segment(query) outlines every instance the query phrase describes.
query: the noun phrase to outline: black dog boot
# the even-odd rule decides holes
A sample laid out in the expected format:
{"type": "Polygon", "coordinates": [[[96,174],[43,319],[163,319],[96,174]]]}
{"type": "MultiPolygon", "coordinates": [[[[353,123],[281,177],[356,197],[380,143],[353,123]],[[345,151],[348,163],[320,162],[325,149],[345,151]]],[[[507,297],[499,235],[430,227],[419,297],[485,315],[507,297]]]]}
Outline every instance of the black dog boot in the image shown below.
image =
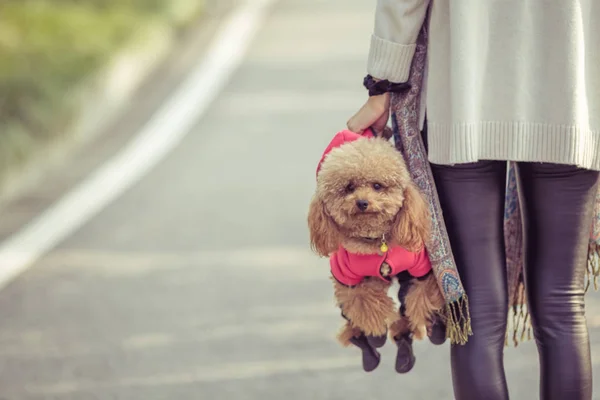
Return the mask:
{"type": "Polygon", "coordinates": [[[387,338],[387,334],[385,334],[381,336],[367,336],[367,340],[370,346],[376,348],[380,348],[384,346],[386,342],[387,338]]]}
{"type": "Polygon", "coordinates": [[[412,343],[413,341],[411,336],[407,334],[394,339],[398,347],[395,368],[398,373],[403,374],[409,372],[414,367],[416,360],[413,351],[412,343]]]}
{"type": "Polygon", "coordinates": [[[361,349],[362,353],[362,362],[364,371],[369,372],[375,370],[378,366],[380,362],[380,354],[375,348],[370,345],[366,336],[362,335],[359,337],[354,337],[350,339],[350,342],[357,347],[361,349]]]}
{"type": "Polygon", "coordinates": [[[428,336],[432,344],[436,345],[440,345],[446,342],[446,326],[444,322],[440,316],[436,316],[433,321],[432,325],[428,331],[428,336]]]}

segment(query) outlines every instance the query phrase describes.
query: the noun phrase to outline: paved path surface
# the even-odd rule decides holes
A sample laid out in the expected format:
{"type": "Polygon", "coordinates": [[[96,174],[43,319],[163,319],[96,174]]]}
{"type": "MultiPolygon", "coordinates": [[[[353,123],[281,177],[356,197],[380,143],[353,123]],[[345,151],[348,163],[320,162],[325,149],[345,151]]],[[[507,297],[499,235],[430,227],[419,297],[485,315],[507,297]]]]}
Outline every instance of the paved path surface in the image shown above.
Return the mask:
{"type": "MultiPolygon", "coordinates": [[[[365,98],[361,85],[372,22],[373,3],[360,0],[280,0],[275,4],[242,65],[206,115],[180,145],[156,169],[0,293],[0,400],[65,399],[280,400],[452,399],[447,346],[416,345],[417,364],[413,372],[403,377],[393,373],[393,348],[386,349],[380,369],[368,376],[360,371],[358,353],[338,347],[333,337],[341,321],[333,305],[326,264],[308,252],[305,212],[314,186],[314,170],[324,145],[365,98]]],[[[153,96],[145,96],[113,133],[75,157],[63,168],[50,172],[46,181],[0,212],[1,234],[5,236],[122,144],[169,91],[165,83],[173,82],[201,56],[201,47],[176,57],[157,82],[153,96]]],[[[516,350],[507,349],[507,367],[513,399],[537,399],[537,355],[531,342],[516,350]]],[[[588,302],[597,382],[600,377],[600,304],[593,294],[588,302]]]]}

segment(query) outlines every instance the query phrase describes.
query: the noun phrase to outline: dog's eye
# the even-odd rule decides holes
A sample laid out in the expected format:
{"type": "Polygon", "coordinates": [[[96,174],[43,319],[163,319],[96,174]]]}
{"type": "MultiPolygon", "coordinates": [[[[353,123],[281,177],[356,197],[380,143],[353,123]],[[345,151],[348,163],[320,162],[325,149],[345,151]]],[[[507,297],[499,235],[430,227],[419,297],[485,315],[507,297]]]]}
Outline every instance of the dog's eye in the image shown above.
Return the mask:
{"type": "Polygon", "coordinates": [[[345,188],[346,192],[351,193],[355,191],[355,185],[353,183],[349,183],[345,188]]]}
{"type": "Polygon", "coordinates": [[[379,191],[383,189],[383,186],[379,183],[374,183],[373,185],[373,189],[377,191],[379,191]]]}

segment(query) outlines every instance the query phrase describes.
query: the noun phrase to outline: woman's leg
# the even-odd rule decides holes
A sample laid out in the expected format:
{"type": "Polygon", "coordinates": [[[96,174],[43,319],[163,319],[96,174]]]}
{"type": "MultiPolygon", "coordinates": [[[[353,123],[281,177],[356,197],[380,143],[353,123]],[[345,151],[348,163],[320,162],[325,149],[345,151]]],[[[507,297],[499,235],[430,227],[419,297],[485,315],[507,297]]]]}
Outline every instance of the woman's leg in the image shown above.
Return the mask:
{"type": "Polygon", "coordinates": [[[592,381],[589,340],[584,311],[584,281],[594,200],[596,195],[598,173],[564,165],[529,163],[519,164],[520,189],[522,193],[526,232],[526,281],[531,317],[540,357],[541,385],[541,398],[545,400],[559,399],[588,400],[592,398],[592,381]]]}
{"type": "Polygon", "coordinates": [[[509,399],[503,364],[503,355],[507,318],[508,300],[503,228],[503,221],[507,162],[483,161],[477,163],[452,166],[431,165],[433,172],[452,248],[460,275],[470,302],[473,334],[465,346],[456,345],[451,348],[452,369],[455,398],[459,400],[500,400],[509,399]]]}

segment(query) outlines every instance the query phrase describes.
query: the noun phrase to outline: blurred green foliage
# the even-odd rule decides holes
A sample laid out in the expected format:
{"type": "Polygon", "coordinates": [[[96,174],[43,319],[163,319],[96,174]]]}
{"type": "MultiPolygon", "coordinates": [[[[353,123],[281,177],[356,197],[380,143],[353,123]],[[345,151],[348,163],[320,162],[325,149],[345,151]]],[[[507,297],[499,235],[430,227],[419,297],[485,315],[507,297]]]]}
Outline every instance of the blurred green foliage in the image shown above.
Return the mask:
{"type": "Polygon", "coordinates": [[[0,0],[0,167],[8,162],[7,158],[22,158],[30,142],[54,135],[68,114],[67,91],[94,72],[142,26],[165,14],[169,0],[0,0]]]}

